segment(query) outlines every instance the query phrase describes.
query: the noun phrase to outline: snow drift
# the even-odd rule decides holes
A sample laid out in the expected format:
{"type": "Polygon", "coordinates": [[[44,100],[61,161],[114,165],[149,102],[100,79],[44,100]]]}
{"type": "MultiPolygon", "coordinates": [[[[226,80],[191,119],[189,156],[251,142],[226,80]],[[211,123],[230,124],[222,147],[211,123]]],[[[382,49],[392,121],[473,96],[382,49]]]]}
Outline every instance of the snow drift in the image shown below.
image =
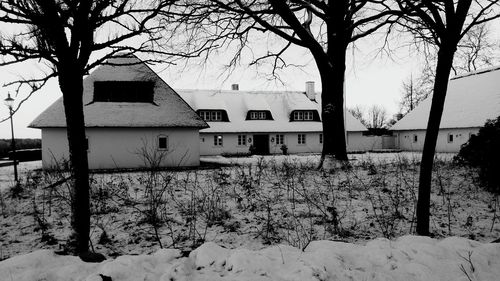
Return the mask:
{"type": "Polygon", "coordinates": [[[314,241],[303,251],[289,246],[279,245],[255,251],[244,249],[225,249],[213,243],[206,243],[190,253],[189,257],[182,257],[180,250],[162,249],[151,255],[123,256],[97,264],[86,263],[74,256],[59,256],[48,250],[39,250],[29,254],[14,257],[0,262],[0,280],[10,281],[33,280],[81,280],[92,281],[103,280],[103,276],[109,276],[113,281],[138,280],[293,280],[301,281],[312,280],[447,280],[499,280],[500,272],[500,244],[482,243],[462,238],[453,237],[440,240],[415,236],[405,236],[393,241],[382,239],[377,239],[362,245],[328,241],[314,241]]]}

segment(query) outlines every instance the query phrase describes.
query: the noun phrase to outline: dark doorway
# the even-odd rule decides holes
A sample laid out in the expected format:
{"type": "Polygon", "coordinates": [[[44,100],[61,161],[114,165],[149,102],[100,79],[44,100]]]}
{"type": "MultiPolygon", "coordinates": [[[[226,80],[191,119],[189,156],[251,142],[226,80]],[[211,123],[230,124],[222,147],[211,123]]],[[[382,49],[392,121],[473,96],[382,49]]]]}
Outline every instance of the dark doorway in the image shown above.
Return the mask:
{"type": "Polygon", "coordinates": [[[253,135],[254,143],[253,142],[254,150],[254,154],[261,155],[268,155],[269,153],[269,135],[253,135]]]}

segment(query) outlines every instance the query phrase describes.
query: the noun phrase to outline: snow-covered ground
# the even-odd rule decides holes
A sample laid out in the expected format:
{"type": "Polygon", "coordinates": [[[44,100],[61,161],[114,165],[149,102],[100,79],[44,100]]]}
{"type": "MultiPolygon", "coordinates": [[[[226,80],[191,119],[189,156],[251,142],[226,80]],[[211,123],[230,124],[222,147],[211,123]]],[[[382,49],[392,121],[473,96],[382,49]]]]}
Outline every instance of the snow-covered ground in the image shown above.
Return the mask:
{"type": "Polygon", "coordinates": [[[41,250],[28,254],[19,256],[0,262],[0,280],[30,281],[39,280],[64,281],[71,280],[99,281],[103,280],[124,281],[183,280],[190,281],[201,280],[205,281],[216,280],[285,280],[289,281],[328,280],[336,281],[367,280],[381,281],[400,280],[410,281],[417,280],[462,281],[473,280],[490,281],[499,280],[500,272],[500,244],[481,243],[462,238],[451,237],[442,240],[413,236],[403,236],[394,241],[384,239],[376,239],[363,245],[328,241],[315,241],[309,244],[304,251],[285,245],[276,245],[255,251],[241,248],[235,249],[225,249],[209,241],[190,253],[188,257],[182,257],[181,251],[173,249],[162,249],[150,255],[124,256],[98,263],[84,263],[77,257],[59,256],[50,250],[41,250]],[[112,278],[104,280],[104,276],[112,278]]]}
{"type": "MultiPolygon", "coordinates": [[[[159,173],[153,190],[145,190],[153,178],[146,172],[99,174],[92,175],[92,248],[112,258],[99,264],[87,264],[74,257],[58,256],[54,253],[70,234],[66,185],[50,190],[40,188],[58,179],[58,175],[38,175],[29,180],[36,189],[29,189],[19,198],[10,198],[6,189],[0,191],[0,261],[0,280],[105,280],[98,275],[110,276],[114,280],[394,280],[500,280],[500,247],[488,242],[500,237],[500,223],[498,219],[498,203],[493,195],[477,186],[472,170],[446,163],[436,165],[431,200],[431,231],[438,239],[409,236],[414,230],[414,213],[420,153],[366,153],[349,155],[354,168],[323,173],[315,169],[319,155],[259,156],[240,158],[204,157],[203,161],[228,164],[241,164],[199,170],[163,171],[159,173]],[[152,205],[147,203],[147,194],[151,193],[162,196],[155,211],[160,221],[157,234],[147,220],[152,205]]],[[[12,167],[0,167],[0,179],[9,184],[12,167]]],[[[40,168],[40,162],[30,162],[21,167],[23,178],[31,169],[40,168]]],[[[453,154],[439,154],[439,159],[450,160],[453,154]]]]}
{"type": "MultiPolygon", "coordinates": [[[[207,163],[230,164],[238,164],[240,165],[255,164],[260,161],[271,162],[278,164],[280,164],[286,161],[291,163],[312,164],[317,164],[320,159],[320,154],[297,154],[293,155],[277,155],[261,156],[255,155],[247,157],[235,157],[213,156],[202,156],[200,160],[207,163]]],[[[353,165],[359,164],[361,162],[371,161],[377,164],[380,163],[388,163],[398,161],[401,159],[407,159],[415,162],[419,162],[421,158],[421,153],[419,152],[380,153],[367,152],[367,153],[348,154],[348,158],[353,165]]],[[[436,159],[447,161],[452,159],[457,154],[453,153],[436,153],[436,159]]]]}
{"type": "MultiPolygon", "coordinates": [[[[14,177],[13,166],[2,166],[4,167],[0,167],[0,190],[5,189],[14,185],[14,177]]],[[[18,167],[18,175],[20,179],[26,177],[26,174],[36,169],[40,169],[41,167],[41,161],[31,161],[27,162],[23,162],[19,163],[18,167]]]]}

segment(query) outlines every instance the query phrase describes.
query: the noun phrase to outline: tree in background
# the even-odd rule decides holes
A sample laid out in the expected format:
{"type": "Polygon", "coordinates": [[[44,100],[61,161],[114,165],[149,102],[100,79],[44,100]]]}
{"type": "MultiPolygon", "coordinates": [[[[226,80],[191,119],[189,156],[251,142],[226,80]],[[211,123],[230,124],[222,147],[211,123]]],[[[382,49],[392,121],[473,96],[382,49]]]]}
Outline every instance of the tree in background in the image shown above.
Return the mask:
{"type": "Polygon", "coordinates": [[[417,209],[417,219],[416,232],[420,235],[429,235],[430,203],[432,172],[435,150],[448,84],[449,77],[452,70],[454,57],[458,46],[463,37],[473,28],[498,17],[499,0],[454,0],[432,1],[408,0],[397,0],[399,7],[407,16],[400,23],[404,28],[413,34],[417,44],[422,44],[437,50],[435,77],[431,106],[424,144],[420,169],[417,209]]]}
{"type": "Polygon", "coordinates": [[[3,26],[0,41],[1,67],[21,63],[31,63],[42,69],[38,77],[12,81],[7,85],[15,88],[18,92],[27,91],[27,99],[45,85],[50,78],[57,77],[62,94],[67,126],[67,134],[69,145],[69,157],[71,165],[72,191],[71,222],[72,232],[68,244],[68,251],[74,254],[82,254],[88,252],[90,223],[89,196],[89,177],[87,153],[85,147],[85,129],[82,100],[83,90],[83,78],[92,69],[99,65],[106,64],[108,59],[114,57],[127,57],[133,54],[148,53],[152,52],[170,57],[188,57],[196,55],[206,48],[186,44],[178,48],[177,52],[167,52],[158,48],[158,39],[172,38],[179,32],[178,28],[180,19],[173,10],[175,1],[166,0],[156,1],[103,0],[89,1],[49,0],[10,0],[0,2],[0,22],[3,26]],[[155,19],[160,13],[163,17],[161,22],[155,19]]]}
{"type": "MultiPolygon", "coordinates": [[[[349,45],[358,40],[371,34],[387,24],[394,23],[396,16],[385,0],[379,1],[368,0],[310,1],[300,1],[258,0],[254,1],[240,0],[232,1],[212,0],[210,5],[204,2],[199,6],[191,5],[193,10],[213,9],[223,14],[225,18],[232,18],[233,26],[240,28],[234,38],[244,43],[244,39],[248,31],[268,32],[284,41],[283,45],[278,51],[269,50],[267,54],[254,60],[255,63],[265,59],[272,59],[274,64],[273,71],[287,65],[283,55],[293,44],[309,50],[320,73],[321,83],[322,118],[324,142],[320,166],[326,157],[342,161],[347,161],[344,121],[344,91],[346,52],[349,45]],[[243,26],[241,22],[249,23],[243,26]]],[[[241,54],[241,48],[236,54],[241,54]]],[[[221,21],[224,26],[228,23],[221,21]]]]}
{"type": "Polygon", "coordinates": [[[400,111],[404,116],[411,111],[429,96],[430,96],[432,92],[432,88],[434,81],[434,73],[431,68],[427,63],[424,68],[416,78],[412,75],[405,81],[403,81],[402,86],[400,106],[400,111]]]}
{"type": "Polygon", "coordinates": [[[366,127],[370,129],[378,129],[385,128],[388,124],[388,117],[387,110],[383,106],[379,105],[374,105],[370,106],[366,111],[361,106],[357,105],[354,107],[347,110],[366,127]]]}
{"type": "Polygon", "coordinates": [[[455,58],[453,69],[454,74],[457,75],[475,71],[482,68],[494,66],[499,60],[498,47],[500,42],[495,42],[491,37],[491,30],[488,24],[487,23],[473,26],[468,33],[466,33],[458,45],[457,51],[455,58]]]}

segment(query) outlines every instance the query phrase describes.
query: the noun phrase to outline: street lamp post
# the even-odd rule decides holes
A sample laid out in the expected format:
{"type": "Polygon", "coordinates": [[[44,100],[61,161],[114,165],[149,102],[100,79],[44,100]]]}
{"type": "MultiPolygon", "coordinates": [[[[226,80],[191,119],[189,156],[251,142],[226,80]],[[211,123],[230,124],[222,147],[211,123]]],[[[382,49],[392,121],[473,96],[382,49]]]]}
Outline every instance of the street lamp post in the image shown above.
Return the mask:
{"type": "Polygon", "coordinates": [[[14,164],[14,174],[16,186],[19,183],[18,180],[17,164],[16,149],[14,134],[13,119],[13,109],[14,99],[12,99],[9,93],[8,96],[4,101],[9,110],[11,127],[11,134],[12,138],[11,143],[12,152],[14,164]]]}

